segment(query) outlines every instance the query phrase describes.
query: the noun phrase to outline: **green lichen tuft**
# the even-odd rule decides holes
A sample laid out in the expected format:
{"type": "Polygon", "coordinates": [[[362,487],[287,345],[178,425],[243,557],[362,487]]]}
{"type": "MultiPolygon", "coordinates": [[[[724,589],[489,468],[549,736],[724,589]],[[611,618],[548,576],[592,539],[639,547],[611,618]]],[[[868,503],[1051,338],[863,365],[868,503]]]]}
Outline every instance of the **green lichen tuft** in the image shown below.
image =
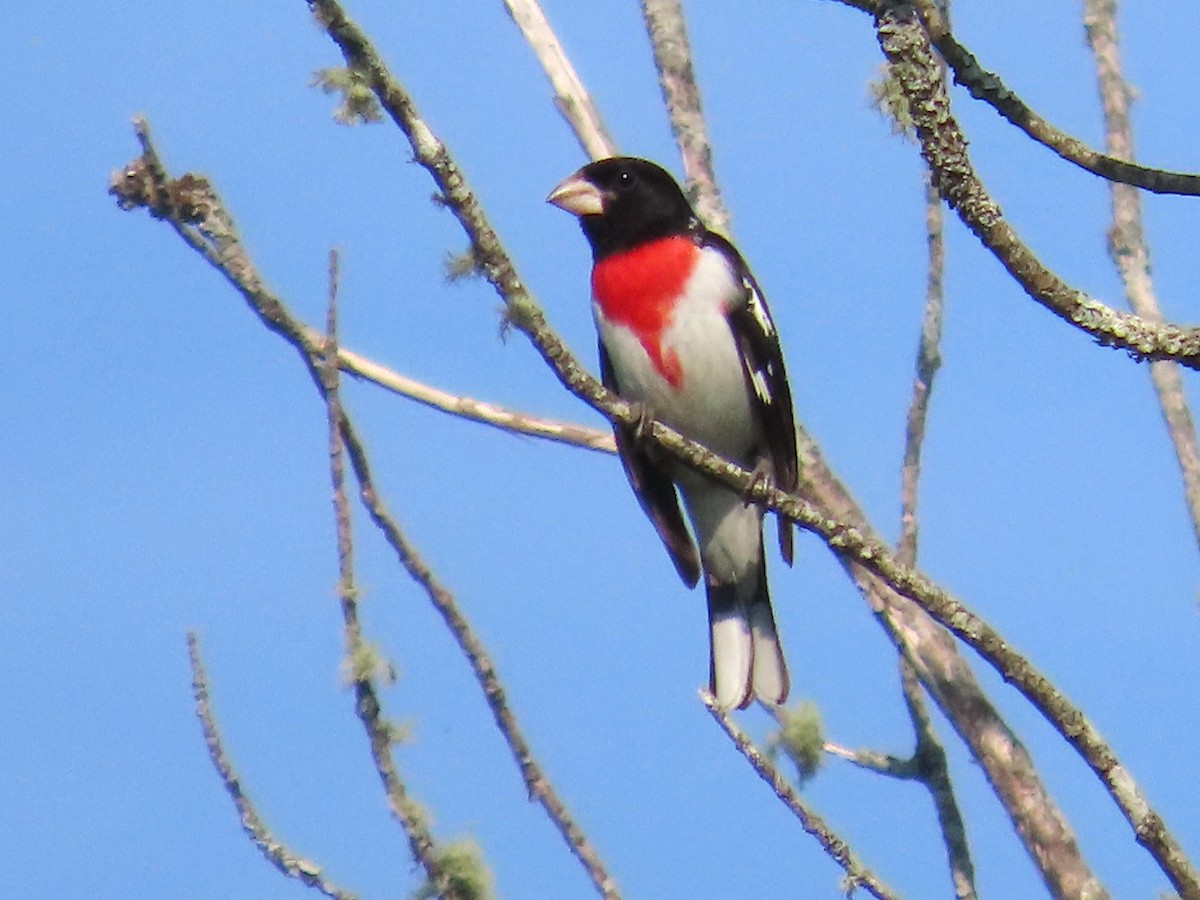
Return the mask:
{"type": "Polygon", "coordinates": [[[373,124],[382,120],[382,115],[378,101],[371,87],[367,74],[360,69],[347,67],[336,67],[317,70],[310,82],[310,86],[319,87],[325,94],[340,94],[341,101],[333,112],[333,118],[341,125],[373,124]]]}
{"type": "MultiPolygon", "coordinates": [[[[463,838],[438,847],[434,852],[439,868],[447,876],[449,883],[448,894],[461,900],[492,900],[494,894],[492,874],[484,862],[478,845],[472,838],[463,838]]],[[[434,884],[427,882],[413,894],[414,900],[434,900],[442,895],[434,884]]]]}
{"type": "Polygon", "coordinates": [[[444,269],[446,280],[452,283],[479,277],[483,275],[478,258],[472,248],[457,254],[447,254],[444,263],[444,269]]]}
{"type": "Polygon", "coordinates": [[[341,666],[341,681],[347,686],[362,682],[369,682],[386,686],[392,686],[397,679],[397,672],[393,665],[389,662],[376,645],[360,640],[343,660],[341,666]]]}
{"type": "Polygon", "coordinates": [[[824,740],[821,719],[817,706],[812,701],[804,701],[788,709],[778,710],[780,729],[767,737],[767,746],[773,758],[782,752],[797,766],[798,782],[802,785],[817,773],[823,759],[824,740]]]}
{"type": "Polygon", "coordinates": [[[915,140],[915,127],[903,89],[888,64],[881,64],[878,76],[868,84],[871,103],[880,115],[888,122],[892,133],[910,140],[915,140]]]}

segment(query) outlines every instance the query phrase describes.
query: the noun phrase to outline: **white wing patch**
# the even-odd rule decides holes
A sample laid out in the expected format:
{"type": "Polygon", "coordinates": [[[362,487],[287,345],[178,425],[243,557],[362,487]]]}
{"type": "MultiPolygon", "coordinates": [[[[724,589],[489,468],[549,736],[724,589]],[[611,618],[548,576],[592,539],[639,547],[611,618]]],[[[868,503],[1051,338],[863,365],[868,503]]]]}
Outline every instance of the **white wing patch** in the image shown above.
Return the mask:
{"type": "Polygon", "coordinates": [[[760,369],[754,369],[750,374],[750,378],[754,391],[761,402],[768,405],[774,401],[770,391],[767,380],[767,372],[760,369]]]}
{"type": "Polygon", "coordinates": [[[764,303],[751,282],[747,279],[743,279],[743,285],[748,299],[747,303],[749,310],[755,321],[764,334],[771,336],[775,335],[775,330],[764,303]]]}
{"type": "MultiPolygon", "coordinates": [[[[766,306],[750,279],[743,278],[742,282],[745,292],[747,309],[752,317],[754,324],[767,339],[774,338],[775,330],[766,306]]],[[[752,387],[759,401],[766,407],[773,405],[776,399],[771,392],[769,379],[774,376],[773,363],[768,360],[761,368],[751,364],[750,360],[746,360],[748,373],[752,387]]]]}

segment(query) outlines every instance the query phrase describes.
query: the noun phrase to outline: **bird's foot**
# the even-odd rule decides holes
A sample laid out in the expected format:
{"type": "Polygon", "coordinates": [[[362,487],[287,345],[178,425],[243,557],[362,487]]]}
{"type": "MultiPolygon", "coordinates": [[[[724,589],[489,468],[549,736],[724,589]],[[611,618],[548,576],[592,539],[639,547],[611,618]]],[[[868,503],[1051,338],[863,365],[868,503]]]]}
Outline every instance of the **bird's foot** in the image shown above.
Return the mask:
{"type": "Polygon", "coordinates": [[[649,433],[651,425],[655,419],[652,409],[645,402],[628,401],[632,411],[636,414],[637,419],[631,430],[631,434],[635,441],[640,442],[644,440],[649,433]]]}
{"type": "Polygon", "coordinates": [[[760,459],[753,468],[751,481],[742,494],[743,503],[746,507],[758,502],[753,496],[759,491],[771,487],[773,483],[773,469],[770,462],[765,459],[760,459]]]}

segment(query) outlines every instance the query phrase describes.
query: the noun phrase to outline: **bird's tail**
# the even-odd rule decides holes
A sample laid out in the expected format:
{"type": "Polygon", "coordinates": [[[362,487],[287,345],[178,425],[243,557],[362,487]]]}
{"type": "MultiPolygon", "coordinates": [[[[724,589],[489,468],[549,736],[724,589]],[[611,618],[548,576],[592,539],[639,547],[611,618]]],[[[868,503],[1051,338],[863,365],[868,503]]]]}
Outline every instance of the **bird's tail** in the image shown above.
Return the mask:
{"type": "Polygon", "coordinates": [[[789,677],[775,622],[767,585],[765,561],[761,551],[754,584],[720,583],[706,575],[705,583],[707,594],[710,631],[710,689],[721,709],[746,708],[754,697],[766,704],[783,704],[789,692],[789,677]]]}

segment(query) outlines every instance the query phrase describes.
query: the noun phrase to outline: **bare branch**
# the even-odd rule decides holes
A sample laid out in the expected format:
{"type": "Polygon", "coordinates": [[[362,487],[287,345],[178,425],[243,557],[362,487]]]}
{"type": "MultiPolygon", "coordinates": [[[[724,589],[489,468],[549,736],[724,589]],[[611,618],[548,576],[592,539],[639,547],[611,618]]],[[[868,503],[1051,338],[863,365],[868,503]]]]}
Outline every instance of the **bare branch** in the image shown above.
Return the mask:
{"type": "Polygon", "coordinates": [[[192,676],[193,697],[211,761],[236,808],[244,830],[268,862],[285,875],[300,881],[324,895],[335,900],[356,900],[356,895],[337,887],[323,877],[321,867],[309,860],[295,855],[273,836],[261,819],[249,797],[245,794],[240,779],[234,771],[223,744],[211,705],[207,676],[202,663],[198,637],[195,632],[188,632],[187,644],[192,676]]]}
{"type": "Polygon", "coordinates": [[[1052,125],[1032,110],[993,73],[983,68],[972,54],[954,39],[946,20],[932,0],[913,0],[932,42],[954,73],[955,82],[965,87],[974,98],[986,102],[1006,120],[1065,160],[1091,173],[1113,182],[1125,184],[1159,194],[1200,195],[1200,175],[1155,169],[1132,163],[1132,157],[1120,152],[1109,142],[1107,155],[1096,151],[1052,125]]]}
{"type": "MultiPolygon", "coordinates": [[[[1115,18],[1117,5],[1111,0],[1084,0],[1084,22],[1089,43],[1095,59],[1106,129],[1106,148],[1115,157],[1132,160],[1134,155],[1132,131],[1128,109],[1131,92],[1122,75],[1115,18]]],[[[1113,221],[1108,235],[1110,256],[1123,281],[1127,298],[1133,311],[1148,321],[1159,323],[1164,321],[1156,299],[1150,271],[1149,253],[1142,225],[1140,195],[1128,185],[1115,183],[1110,186],[1113,221]]],[[[1200,545],[1200,455],[1194,423],[1185,396],[1178,366],[1171,361],[1151,362],[1150,375],[1183,477],[1185,496],[1196,540],[1200,545]]]]}
{"type": "Polygon", "coordinates": [[[717,705],[714,698],[704,690],[699,696],[715,721],[719,724],[760,777],[797,818],[805,831],[816,839],[822,848],[846,873],[846,893],[850,894],[854,888],[861,887],[880,900],[895,900],[896,895],[859,861],[847,843],[835,834],[825,823],[795,792],[769,759],[757,749],[749,738],[717,705]]]}
{"type": "Polygon", "coordinates": [[[584,867],[598,893],[605,898],[620,898],[616,886],[589,840],[573,819],[535,758],[508,705],[506,693],[485,649],[460,611],[452,595],[438,580],[405,536],[378,496],[371,476],[365,451],[354,434],[344,427],[343,432],[352,465],[360,486],[360,498],[372,519],[382,532],[408,574],[423,588],[455,638],[482,689],[495,720],[523,777],[530,796],[540,803],[572,852],[584,867]]]}
{"type": "Polygon", "coordinates": [[[713,171],[712,152],[692,63],[692,56],[680,0],[642,0],[642,9],[647,31],[653,50],[664,101],[681,155],[688,197],[701,220],[710,229],[726,234],[730,234],[730,216],[722,200],[713,171]]]}
{"type": "MultiPolygon", "coordinates": [[[[921,452],[925,435],[929,404],[935,375],[941,364],[940,346],[944,305],[943,284],[944,262],[943,219],[940,200],[927,172],[925,182],[926,237],[928,254],[926,295],[911,400],[906,420],[905,448],[901,472],[901,532],[897,549],[897,559],[907,565],[915,565],[918,545],[917,507],[921,452]]],[[[902,691],[916,737],[916,748],[912,759],[914,772],[931,794],[946,849],[952,882],[958,900],[975,900],[975,875],[964,825],[949,775],[945,753],[926,710],[919,680],[912,663],[902,655],[900,661],[902,691]]]]}
{"type": "Polygon", "coordinates": [[[888,754],[866,749],[853,749],[831,742],[825,742],[822,749],[831,755],[836,756],[862,769],[902,780],[913,780],[919,778],[913,758],[904,759],[888,754]]]}
{"type": "MultiPolygon", "coordinates": [[[[955,39],[936,0],[910,0],[916,8],[931,41],[954,74],[955,83],[964,86],[973,97],[988,104],[1008,122],[1068,162],[1105,179],[1161,194],[1200,195],[1200,175],[1152,168],[1136,164],[1119,156],[1099,153],[1054,126],[1033,111],[992,72],[985,69],[972,54],[955,39]]],[[[889,0],[838,0],[845,5],[878,17],[889,0]]]]}
{"type": "MultiPolygon", "coordinates": [[[[236,288],[263,324],[289,342],[298,352],[319,390],[324,389],[317,363],[324,349],[312,345],[306,332],[277,297],[267,290],[246,252],[220,199],[205,179],[191,174],[170,180],[152,144],[145,121],[137,120],[134,126],[144,153],[114,178],[113,192],[124,209],[145,206],[153,215],[166,220],[182,239],[225,277],[236,288]]],[[[599,893],[608,899],[620,896],[597,855],[537,763],[507,703],[505,692],[486,651],[452,597],[439,583],[382,504],[371,481],[366,454],[344,415],[339,426],[360,486],[360,497],[411,577],[422,586],[454,636],[467,659],[520,770],[530,795],[537,799],[585,869],[599,893]]]]}
{"type": "Polygon", "coordinates": [[[946,849],[951,878],[957,900],[976,900],[975,873],[964,823],[950,777],[945,751],[937,737],[924,702],[921,684],[915,668],[907,658],[902,657],[900,661],[902,691],[917,740],[916,747],[912,760],[917,776],[931,794],[946,849]]]}
{"type": "Polygon", "coordinates": [[[390,810],[405,832],[413,858],[422,866],[430,883],[441,897],[460,896],[441,865],[439,851],[419,806],[410,799],[392,754],[394,731],[383,718],[372,678],[375,667],[369,659],[372,652],[363,643],[358,615],[357,592],[354,579],[351,517],[345,487],[342,423],[349,427],[340,403],[337,357],[337,318],[338,256],[336,251],[330,251],[327,332],[322,355],[311,358],[326,410],[329,439],[329,454],[339,574],[338,593],[343,620],[343,631],[348,674],[355,696],[355,711],[367,735],[374,764],[383,785],[390,810]]]}
{"type": "Polygon", "coordinates": [[[908,565],[914,565],[917,556],[918,528],[916,513],[921,455],[934,377],[941,364],[940,345],[942,328],[944,251],[942,211],[938,196],[927,176],[925,184],[926,238],[928,255],[926,295],[910,403],[906,419],[905,447],[901,472],[901,535],[898,543],[897,558],[908,565]]]}
{"type": "Polygon", "coordinates": [[[610,137],[591,99],[536,0],[504,0],[506,8],[538,59],[555,92],[554,103],[579,140],[584,152],[594,160],[617,155],[616,146],[610,137]]]}
{"type": "Polygon", "coordinates": [[[1120,312],[1066,284],[1043,264],[1013,230],[973,170],[965,138],[950,111],[950,105],[932,44],[913,7],[904,0],[879,0],[876,27],[878,42],[907,98],[921,148],[941,196],[1032,298],[1056,315],[1095,338],[1102,345],[1123,349],[1139,359],[1173,359],[1193,369],[1200,369],[1200,329],[1148,321],[1138,316],[1120,312]]]}
{"type": "MultiPolygon", "coordinates": [[[[516,434],[521,434],[596,451],[615,453],[615,445],[611,431],[604,431],[579,424],[548,419],[464,395],[455,394],[426,384],[404,375],[339,345],[337,353],[338,363],[342,370],[397,394],[443,412],[516,434]]],[[[307,343],[319,345],[320,333],[302,324],[299,328],[307,343]]]]}

